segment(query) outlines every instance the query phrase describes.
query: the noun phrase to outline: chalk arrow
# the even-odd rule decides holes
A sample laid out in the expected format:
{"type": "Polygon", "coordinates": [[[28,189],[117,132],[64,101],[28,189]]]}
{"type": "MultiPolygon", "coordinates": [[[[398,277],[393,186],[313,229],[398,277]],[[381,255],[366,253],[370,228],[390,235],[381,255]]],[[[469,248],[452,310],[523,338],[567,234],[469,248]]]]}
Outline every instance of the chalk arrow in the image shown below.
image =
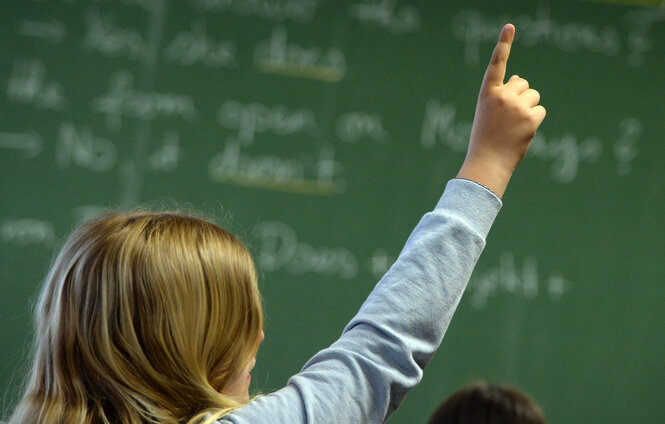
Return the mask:
{"type": "Polygon", "coordinates": [[[18,34],[31,37],[41,38],[53,43],[61,43],[65,38],[67,33],[67,29],[63,23],[55,19],[52,19],[48,22],[23,20],[18,24],[18,34]]]}
{"type": "Polygon", "coordinates": [[[39,135],[33,131],[25,133],[10,133],[0,132],[0,149],[5,149],[22,150],[25,159],[30,159],[36,157],[42,150],[42,141],[39,135]]]}

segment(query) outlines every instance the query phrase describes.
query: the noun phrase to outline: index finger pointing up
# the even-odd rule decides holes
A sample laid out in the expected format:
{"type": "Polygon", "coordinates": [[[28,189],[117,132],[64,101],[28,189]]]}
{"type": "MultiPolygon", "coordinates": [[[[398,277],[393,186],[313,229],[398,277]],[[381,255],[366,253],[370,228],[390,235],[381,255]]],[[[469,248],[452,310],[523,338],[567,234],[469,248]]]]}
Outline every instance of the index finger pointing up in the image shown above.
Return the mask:
{"type": "Polygon", "coordinates": [[[483,87],[490,86],[495,86],[502,85],[505,77],[506,69],[506,64],[510,53],[511,47],[515,32],[515,27],[511,24],[507,24],[503,27],[496,46],[493,52],[491,60],[486,71],[483,83],[483,87]]]}

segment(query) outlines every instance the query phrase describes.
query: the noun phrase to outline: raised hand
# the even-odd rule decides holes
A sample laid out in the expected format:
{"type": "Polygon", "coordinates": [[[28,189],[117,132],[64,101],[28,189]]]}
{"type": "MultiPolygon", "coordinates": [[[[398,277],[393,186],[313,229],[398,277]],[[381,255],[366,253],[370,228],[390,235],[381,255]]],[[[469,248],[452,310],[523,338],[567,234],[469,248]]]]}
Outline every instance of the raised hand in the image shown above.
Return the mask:
{"type": "Polygon", "coordinates": [[[539,104],[540,94],[529,86],[529,82],[515,74],[504,84],[506,66],[515,32],[514,25],[508,24],[503,27],[484,77],[479,94],[467,155],[458,177],[473,180],[489,188],[501,198],[513,172],[522,160],[537,129],[545,117],[546,113],[545,108],[539,104]]]}

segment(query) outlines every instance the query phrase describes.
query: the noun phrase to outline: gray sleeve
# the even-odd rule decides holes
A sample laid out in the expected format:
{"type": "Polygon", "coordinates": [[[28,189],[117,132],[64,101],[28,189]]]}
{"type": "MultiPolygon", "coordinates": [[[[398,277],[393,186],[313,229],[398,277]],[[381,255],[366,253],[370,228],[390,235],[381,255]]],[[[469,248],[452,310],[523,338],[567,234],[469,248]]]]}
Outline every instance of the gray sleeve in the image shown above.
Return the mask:
{"type": "Polygon", "coordinates": [[[299,373],[291,378],[283,389],[258,399],[222,419],[220,423],[261,424],[383,423],[399,407],[407,393],[420,381],[423,369],[439,346],[485,243],[485,239],[502,203],[493,193],[471,181],[456,179],[449,182],[435,209],[424,216],[407,241],[397,260],[380,281],[337,341],[311,358],[299,373]]]}

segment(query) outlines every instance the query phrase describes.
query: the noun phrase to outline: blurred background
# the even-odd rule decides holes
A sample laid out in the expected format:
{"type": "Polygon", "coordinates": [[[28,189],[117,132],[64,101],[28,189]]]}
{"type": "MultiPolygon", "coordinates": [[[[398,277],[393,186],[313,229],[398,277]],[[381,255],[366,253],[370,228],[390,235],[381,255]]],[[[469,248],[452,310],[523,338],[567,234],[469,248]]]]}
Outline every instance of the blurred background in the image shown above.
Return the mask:
{"type": "Polygon", "coordinates": [[[510,21],[518,28],[506,75],[519,74],[540,92],[548,114],[504,198],[504,206],[442,346],[426,370],[424,379],[389,422],[399,424],[423,423],[441,400],[460,386],[479,379],[512,384],[530,393],[542,406],[551,423],[661,422],[665,375],[665,223],[665,119],[665,12],[660,1],[618,3],[567,1],[250,0],[48,0],[4,0],[0,5],[0,390],[6,415],[16,397],[30,357],[31,306],[51,259],[66,235],[81,221],[110,208],[130,209],[140,206],[197,211],[233,231],[247,243],[259,266],[266,313],[266,335],[253,376],[254,389],[267,393],[282,387],[310,356],[333,342],[397,255],[418,219],[435,205],[448,179],[455,177],[464,157],[480,82],[502,24],[510,21]]]}

